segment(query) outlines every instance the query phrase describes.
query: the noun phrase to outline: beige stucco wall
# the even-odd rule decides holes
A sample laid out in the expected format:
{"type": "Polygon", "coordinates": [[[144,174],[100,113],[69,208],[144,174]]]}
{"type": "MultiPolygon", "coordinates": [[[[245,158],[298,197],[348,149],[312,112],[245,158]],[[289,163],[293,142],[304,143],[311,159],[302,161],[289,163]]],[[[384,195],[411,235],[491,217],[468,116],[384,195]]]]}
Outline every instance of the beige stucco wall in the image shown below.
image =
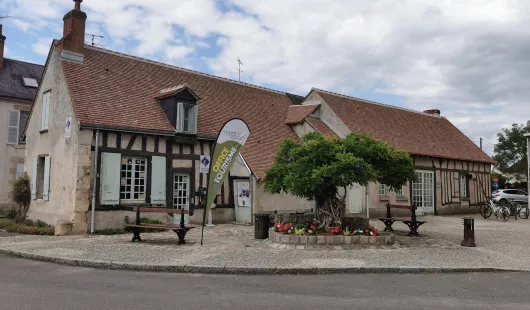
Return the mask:
{"type": "Polygon", "coordinates": [[[79,122],[75,116],[60,63],[58,53],[54,51],[51,56],[36,99],[26,132],[27,141],[25,159],[25,169],[33,179],[33,159],[45,155],[50,156],[50,189],[48,202],[41,199],[31,201],[28,217],[32,219],[39,219],[54,225],[59,220],[66,220],[74,223],[73,233],[85,233],[87,229],[86,212],[89,206],[89,196],[90,180],[92,130],[79,130],[79,122]],[[52,90],[49,115],[49,128],[47,132],[40,133],[42,109],[42,96],[44,91],[52,90]],[[65,138],[65,124],[68,117],[72,118],[71,138],[65,138]]]}
{"type": "Polygon", "coordinates": [[[7,144],[8,119],[10,110],[18,110],[30,108],[32,103],[4,99],[0,99],[0,211],[9,209],[14,205],[10,196],[11,186],[11,182],[15,180],[16,174],[17,163],[24,164],[25,145],[11,145],[7,144]]]}

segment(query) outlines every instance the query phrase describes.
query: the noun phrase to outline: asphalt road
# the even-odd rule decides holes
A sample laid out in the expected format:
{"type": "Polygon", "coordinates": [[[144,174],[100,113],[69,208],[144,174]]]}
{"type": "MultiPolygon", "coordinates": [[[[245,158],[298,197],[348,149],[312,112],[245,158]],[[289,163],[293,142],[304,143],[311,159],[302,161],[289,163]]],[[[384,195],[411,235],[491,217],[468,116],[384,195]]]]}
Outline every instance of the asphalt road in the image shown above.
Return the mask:
{"type": "Polygon", "coordinates": [[[76,309],[217,309],[305,309],[463,309],[530,309],[530,296],[528,292],[530,281],[530,273],[445,274],[410,275],[406,274],[372,274],[299,276],[293,275],[261,276],[208,275],[153,273],[88,269],[58,265],[9,257],[0,255],[0,309],[76,309]]]}

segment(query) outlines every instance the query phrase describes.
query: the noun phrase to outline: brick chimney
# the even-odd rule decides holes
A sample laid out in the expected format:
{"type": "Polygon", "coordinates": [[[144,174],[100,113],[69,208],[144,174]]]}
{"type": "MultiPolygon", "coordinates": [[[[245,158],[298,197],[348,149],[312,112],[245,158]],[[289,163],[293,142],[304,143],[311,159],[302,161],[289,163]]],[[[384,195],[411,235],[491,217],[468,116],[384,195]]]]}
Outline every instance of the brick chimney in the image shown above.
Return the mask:
{"type": "Polygon", "coordinates": [[[75,4],[74,9],[67,13],[65,15],[63,19],[64,23],[63,34],[63,38],[60,40],[58,45],[62,47],[63,51],[66,51],[75,53],[80,54],[81,58],[84,51],[85,29],[85,24],[87,17],[86,13],[81,11],[81,4],[82,0],[74,0],[75,4]]]}
{"type": "Polygon", "coordinates": [[[439,116],[441,115],[441,111],[438,109],[429,109],[431,110],[426,110],[422,112],[426,114],[430,114],[434,115],[439,116]]]}
{"type": "Polygon", "coordinates": [[[6,37],[3,35],[2,30],[2,24],[0,24],[0,69],[4,68],[3,67],[4,57],[4,48],[6,37]]]}

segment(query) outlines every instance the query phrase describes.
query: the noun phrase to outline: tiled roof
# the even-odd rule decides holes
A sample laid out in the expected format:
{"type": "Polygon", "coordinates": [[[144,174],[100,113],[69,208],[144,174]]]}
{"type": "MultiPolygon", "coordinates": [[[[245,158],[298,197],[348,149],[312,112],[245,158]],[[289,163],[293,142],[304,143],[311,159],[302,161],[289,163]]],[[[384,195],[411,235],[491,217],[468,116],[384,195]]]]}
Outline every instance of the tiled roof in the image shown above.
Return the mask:
{"type": "Polygon", "coordinates": [[[0,70],[0,97],[8,97],[26,100],[33,100],[38,88],[25,86],[23,80],[24,77],[33,78],[40,82],[44,67],[44,66],[36,64],[4,58],[3,66],[0,70]]]}
{"type": "Polygon", "coordinates": [[[316,119],[309,118],[305,120],[314,128],[314,129],[320,133],[325,136],[334,138],[338,138],[338,136],[326,125],[321,121],[316,119]]]}
{"type": "Polygon", "coordinates": [[[302,123],[304,120],[306,118],[316,110],[319,106],[320,105],[293,105],[288,108],[285,123],[288,124],[292,125],[302,123]]]}
{"type": "Polygon", "coordinates": [[[61,62],[76,115],[82,125],[91,125],[170,133],[174,130],[155,97],[160,96],[160,90],[187,83],[200,99],[199,104],[198,135],[202,137],[215,137],[223,124],[231,118],[238,117],[246,121],[250,129],[250,136],[241,152],[247,163],[258,178],[264,177],[264,173],[272,164],[276,153],[283,139],[289,138],[298,140],[294,131],[284,123],[288,108],[292,103],[288,96],[284,93],[176,67],[86,45],[84,55],[84,65],[66,61],[61,62]]]}
{"type": "Polygon", "coordinates": [[[317,89],[313,89],[331,108],[352,132],[366,134],[415,155],[421,155],[453,159],[491,163],[495,162],[452,124],[446,118],[359,99],[328,92],[317,89]]]}

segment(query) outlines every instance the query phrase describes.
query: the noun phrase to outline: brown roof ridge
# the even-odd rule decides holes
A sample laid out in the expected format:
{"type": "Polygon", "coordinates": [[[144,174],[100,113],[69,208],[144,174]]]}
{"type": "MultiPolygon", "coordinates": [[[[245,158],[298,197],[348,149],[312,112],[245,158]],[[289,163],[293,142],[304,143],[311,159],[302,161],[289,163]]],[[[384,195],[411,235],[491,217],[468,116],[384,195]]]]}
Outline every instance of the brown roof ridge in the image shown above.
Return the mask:
{"type": "Polygon", "coordinates": [[[364,103],[373,104],[381,106],[400,110],[413,113],[419,114],[424,116],[433,117],[439,119],[447,119],[443,116],[425,113],[418,111],[401,107],[391,105],[378,102],[365,99],[346,95],[341,94],[324,90],[313,87],[311,90],[312,91],[322,92],[330,95],[342,97],[348,99],[359,101],[364,103]]]}
{"type": "Polygon", "coordinates": [[[35,65],[39,66],[44,67],[44,65],[38,63],[26,61],[21,60],[12,58],[4,57],[5,60],[8,60],[18,62],[34,65],[35,65]]]}
{"type": "Polygon", "coordinates": [[[287,93],[280,91],[252,84],[241,82],[227,78],[222,77],[189,69],[184,68],[177,66],[149,59],[131,55],[100,47],[93,46],[85,43],[85,48],[91,49],[111,54],[122,57],[129,58],[135,60],[146,62],[151,64],[163,66],[169,68],[183,71],[208,77],[240,85],[254,88],[272,92],[284,95],[287,93]]]}

